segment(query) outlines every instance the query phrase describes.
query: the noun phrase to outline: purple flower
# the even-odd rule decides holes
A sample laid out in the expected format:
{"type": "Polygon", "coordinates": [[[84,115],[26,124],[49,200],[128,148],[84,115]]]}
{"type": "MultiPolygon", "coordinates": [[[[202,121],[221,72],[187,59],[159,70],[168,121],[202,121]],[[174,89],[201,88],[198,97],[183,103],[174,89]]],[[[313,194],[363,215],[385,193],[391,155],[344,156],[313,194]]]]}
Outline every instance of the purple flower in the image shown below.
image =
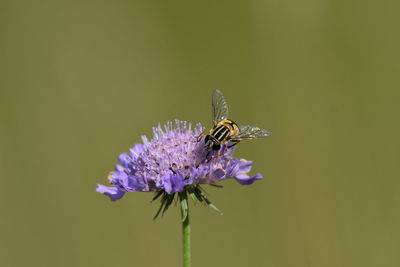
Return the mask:
{"type": "Polygon", "coordinates": [[[194,198],[209,204],[200,187],[201,184],[213,184],[228,178],[233,178],[243,185],[248,185],[262,178],[262,174],[248,175],[253,163],[244,159],[239,159],[232,156],[233,148],[223,148],[217,152],[212,152],[206,159],[207,151],[202,137],[203,127],[198,123],[194,129],[186,122],[177,120],[175,123],[167,122],[163,129],[160,125],[153,128],[153,138],[150,142],[146,137],[142,136],[143,144],[135,144],[129,153],[123,153],[118,157],[119,164],[115,166],[115,171],[109,174],[108,178],[112,187],[98,185],[96,191],[108,196],[114,201],[120,199],[126,192],[135,191],[146,191],[157,192],[156,198],[163,195],[162,203],[168,201],[177,192],[187,191],[194,198]]]}

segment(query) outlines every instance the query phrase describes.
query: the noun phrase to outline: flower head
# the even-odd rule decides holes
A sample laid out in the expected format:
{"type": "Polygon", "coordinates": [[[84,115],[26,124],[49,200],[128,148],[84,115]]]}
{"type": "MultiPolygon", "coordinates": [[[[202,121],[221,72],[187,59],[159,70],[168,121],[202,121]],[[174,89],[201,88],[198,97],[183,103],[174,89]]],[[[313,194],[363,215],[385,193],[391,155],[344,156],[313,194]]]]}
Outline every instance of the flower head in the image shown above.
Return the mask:
{"type": "Polygon", "coordinates": [[[228,178],[233,178],[243,185],[248,185],[262,178],[261,174],[251,176],[247,175],[252,166],[252,162],[244,159],[239,159],[232,156],[233,148],[227,148],[223,147],[220,151],[211,153],[211,157],[207,157],[208,153],[202,137],[203,128],[199,123],[192,129],[189,123],[177,120],[173,123],[168,121],[163,129],[160,125],[153,128],[153,139],[149,141],[146,136],[142,136],[143,144],[135,144],[129,153],[122,153],[118,159],[119,163],[115,167],[115,171],[111,172],[108,178],[112,187],[98,185],[96,191],[108,196],[114,201],[120,199],[126,192],[135,191],[148,191],[157,192],[156,197],[163,196],[162,202],[173,200],[174,193],[187,191],[200,201],[204,201],[209,205],[208,200],[200,189],[200,184],[213,184],[228,178]]]}

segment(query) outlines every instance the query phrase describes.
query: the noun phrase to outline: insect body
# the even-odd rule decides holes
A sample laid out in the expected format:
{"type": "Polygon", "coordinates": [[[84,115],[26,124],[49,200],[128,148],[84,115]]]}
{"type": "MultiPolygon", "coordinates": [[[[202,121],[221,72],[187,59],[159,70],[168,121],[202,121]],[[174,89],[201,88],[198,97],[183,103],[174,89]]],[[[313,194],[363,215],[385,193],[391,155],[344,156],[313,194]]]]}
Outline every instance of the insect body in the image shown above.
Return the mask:
{"type": "Polygon", "coordinates": [[[208,135],[205,136],[205,145],[209,152],[213,150],[216,151],[220,150],[221,146],[222,145],[226,146],[226,143],[230,142],[232,143],[229,147],[233,146],[242,140],[248,139],[263,138],[271,135],[271,132],[256,126],[248,125],[239,125],[234,122],[228,118],[228,108],[227,103],[222,94],[217,88],[213,94],[212,100],[213,114],[213,126],[208,135]]]}
{"type": "Polygon", "coordinates": [[[221,144],[225,144],[229,139],[230,137],[235,136],[239,133],[239,129],[237,124],[229,119],[226,119],[219,122],[213,127],[208,135],[206,135],[205,140],[205,144],[209,151],[214,150],[219,150],[221,146],[221,144]]]}

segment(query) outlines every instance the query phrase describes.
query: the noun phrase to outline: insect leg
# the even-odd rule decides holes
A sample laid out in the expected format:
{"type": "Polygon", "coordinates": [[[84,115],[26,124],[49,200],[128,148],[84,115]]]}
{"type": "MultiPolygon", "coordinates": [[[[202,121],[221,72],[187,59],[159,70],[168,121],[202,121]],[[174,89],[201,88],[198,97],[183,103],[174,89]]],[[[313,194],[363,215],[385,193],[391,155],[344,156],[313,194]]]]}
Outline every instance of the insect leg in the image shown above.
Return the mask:
{"type": "Polygon", "coordinates": [[[210,151],[208,149],[205,159],[207,159],[210,153],[210,151]]]}
{"type": "Polygon", "coordinates": [[[203,136],[205,135],[206,131],[204,131],[197,136],[195,136],[195,138],[196,142],[200,142],[203,136]]]}
{"type": "Polygon", "coordinates": [[[228,146],[226,146],[227,149],[235,146],[241,141],[239,140],[231,140],[232,143],[234,143],[228,146]]]}

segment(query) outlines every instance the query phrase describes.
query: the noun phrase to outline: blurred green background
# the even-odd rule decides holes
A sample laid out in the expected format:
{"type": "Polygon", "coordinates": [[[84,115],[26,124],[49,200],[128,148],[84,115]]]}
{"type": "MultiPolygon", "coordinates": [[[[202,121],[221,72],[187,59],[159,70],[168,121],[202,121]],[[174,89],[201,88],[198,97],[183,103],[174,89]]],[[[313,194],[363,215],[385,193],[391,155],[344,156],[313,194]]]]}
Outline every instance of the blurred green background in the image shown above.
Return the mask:
{"type": "Polygon", "coordinates": [[[235,154],[254,161],[253,173],[262,172],[266,179],[249,186],[240,186],[234,181],[224,181],[224,189],[208,188],[210,197],[225,214],[221,216],[202,206],[191,207],[193,266],[328,266],[400,266],[400,185],[399,174],[400,146],[399,5],[386,1],[320,1],[310,0],[199,1],[2,1],[0,5],[0,169],[1,173],[0,266],[181,266],[181,239],[179,211],[173,207],[162,220],[151,221],[159,204],[149,204],[152,193],[131,193],[115,203],[94,191],[97,183],[107,184],[106,176],[116,163],[119,154],[128,150],[143,134],[150,135],[152,125],[174,119],[201,122],[208,127],[211,121],[211,91],[220,88],[230,104],[231,118],[240,123],[259,125],[274,132],[268,139],[240,143],[235,154]]]}

